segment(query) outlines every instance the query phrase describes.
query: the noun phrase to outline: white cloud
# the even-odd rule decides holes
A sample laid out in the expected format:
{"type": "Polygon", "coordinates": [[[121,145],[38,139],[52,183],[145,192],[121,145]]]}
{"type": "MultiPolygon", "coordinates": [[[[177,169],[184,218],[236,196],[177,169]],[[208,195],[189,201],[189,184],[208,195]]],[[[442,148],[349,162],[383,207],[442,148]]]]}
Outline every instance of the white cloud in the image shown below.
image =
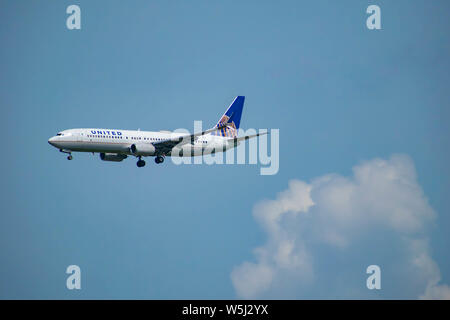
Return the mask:
{"type": "Polygon", "coordinates": [[[239,272],[234,274],[233,275],[233,282],[236,289],[240,296],[246,297],[250,297],[258,295],[261,292],[268,290],[272,281],[272,268],[271,268],[263,263],[256,264],[247,262],[244,262],[239,268],[239,272]]]}
{"type": "Polygon", "coordinates": [[[420,299],[429,300],[450,300],[450,287],[447,285],[428,285],[424,294],[420,296],[420,299]]]}
{"type": "MultiPolygon", "coordinates": [[[[361,259],[361,252],[366,252],[369,259],[376,246],[368,244],[372,238],[382,237],[395,242],[385,244],[374,257],[383,262],[383,266],[392,271],[395,266],[407,269],[404,281],[406,288],[423,288],[415,295],[425,299],[450,298],[450,287],[439,284],[441,277],[439,269],[430,255],[426,231],[436,216],[417,181],[414,165],[410,158],[404,155],[394,155],[389,160],[375,159],[353,167],[353,176],[345,177],[335,174],[327,175],[314,179],[309,183],[297,180],[290,181],[288,189],[279,193],[275,200],[266,200],[255,205],[253,212],[255,218],[262,226],[267,234],[267,242],[262,246],[254,250],[256,262],[245,262],[235,268],[230,275],[238,297],[246,298],[310,297],[311,289],[319,283],[329,286],[334,285],[327,280],[332,272],[339,280],[335,284],[346,283],[350,286],[355,284],[351,280],[353,275],[335,265],[327,265],[336,260],[330,260],[327,250],[334,254],[361,259]],[[390,253],[396,247],[400,248],[400,253],[391,258],[390,253]]],[[[339,297],[339,292],[365,292],[358,288],[342,288],[336,287],[329,290],[331,297],[339,297]]],[[[341,265],[351,267],[352,258],[341,265]]],[[[395,296],[399,298],[409,297],[411,293],[405,292],[404,296],[395,296]]],[[[360,296],[349,296],[355,298],[360,296]]]]}

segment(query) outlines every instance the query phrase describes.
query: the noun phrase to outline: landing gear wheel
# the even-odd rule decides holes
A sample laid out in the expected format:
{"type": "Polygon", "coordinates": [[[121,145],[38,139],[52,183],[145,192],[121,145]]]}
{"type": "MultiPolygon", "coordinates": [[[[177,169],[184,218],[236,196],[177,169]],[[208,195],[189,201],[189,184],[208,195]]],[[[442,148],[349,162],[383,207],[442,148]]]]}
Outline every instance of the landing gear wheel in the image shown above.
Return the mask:
{"type": "Polygon", "coordinates": [[[70,155],[66,158],[69,160],[72,160],[73,159],[72,155],[70,155]]]}
{"type": "Polygon", "coordinates": [[[143,160],[138,160],[137,163],[137,167],[144,167],[145,165],[145,161],[143,160]]]}
{"type": "Polygon", "coordinates": [[[157,156],[155,159],[155,163],[159,164],[160,163],[164,162],[164,157],[160,156],[157,156]]]}

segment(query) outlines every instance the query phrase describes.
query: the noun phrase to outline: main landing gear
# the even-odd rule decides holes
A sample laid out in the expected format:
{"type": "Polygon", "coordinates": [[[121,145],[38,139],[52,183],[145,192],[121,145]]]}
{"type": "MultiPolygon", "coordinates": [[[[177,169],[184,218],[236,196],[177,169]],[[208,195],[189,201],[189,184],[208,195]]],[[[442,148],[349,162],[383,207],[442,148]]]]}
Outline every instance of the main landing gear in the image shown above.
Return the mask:
{"type": "Polygon", "coordinates": [[[64,153],[68,154],[67,159],[68,160],[72,160],[73,158],[71,154],[71,152],[65,151],[62,149],[58,150],[63,153],[64,153]]]}
{"type": "Polygon", "coordinates": [[[139,160],[137,162],[137,167],[144,167],[146,163],[145,162],[145,161],[140,158],[142,157],[139,157],[139,160]]]}
{"type": "MultiPolygon", "coordinates": [[[[139,160],[137,162],[137,167],[144,167],[146,163],[145,163],[144,159],[143,161],[139,155],[139,160]]],[[[160,163],[164,162],[164,157],[162,156],[156,156],[155,159],[155,163],[159,164],[160,163]]]]}

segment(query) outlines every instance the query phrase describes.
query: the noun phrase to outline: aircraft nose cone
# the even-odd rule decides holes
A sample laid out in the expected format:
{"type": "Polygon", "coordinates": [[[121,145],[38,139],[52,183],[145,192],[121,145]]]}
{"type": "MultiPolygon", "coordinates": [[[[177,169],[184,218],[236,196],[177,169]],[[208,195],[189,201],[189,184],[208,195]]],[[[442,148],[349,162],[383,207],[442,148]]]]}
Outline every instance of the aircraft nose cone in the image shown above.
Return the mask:
{"type": "Polygon", "coordinates": [[[55,146],[55,139],[56,141],[55,137],[51,137],[48,141],[49,144],[53,146],[55,146]]]}

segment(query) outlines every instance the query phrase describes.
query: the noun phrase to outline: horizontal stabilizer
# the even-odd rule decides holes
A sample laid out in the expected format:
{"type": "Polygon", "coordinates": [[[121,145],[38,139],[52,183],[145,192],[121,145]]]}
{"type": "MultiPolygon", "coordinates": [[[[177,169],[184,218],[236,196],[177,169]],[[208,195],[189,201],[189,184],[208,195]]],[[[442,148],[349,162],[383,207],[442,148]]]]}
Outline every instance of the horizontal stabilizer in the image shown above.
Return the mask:
{"type": "Polygon", "coordinates": [[[269,134],[269,132],[262,132],[264,133],[260,133],[252,135],[251,135],[240,137],[234,138],[235,143],[242,141],[243,141],[262,135],[269,134]]]}

